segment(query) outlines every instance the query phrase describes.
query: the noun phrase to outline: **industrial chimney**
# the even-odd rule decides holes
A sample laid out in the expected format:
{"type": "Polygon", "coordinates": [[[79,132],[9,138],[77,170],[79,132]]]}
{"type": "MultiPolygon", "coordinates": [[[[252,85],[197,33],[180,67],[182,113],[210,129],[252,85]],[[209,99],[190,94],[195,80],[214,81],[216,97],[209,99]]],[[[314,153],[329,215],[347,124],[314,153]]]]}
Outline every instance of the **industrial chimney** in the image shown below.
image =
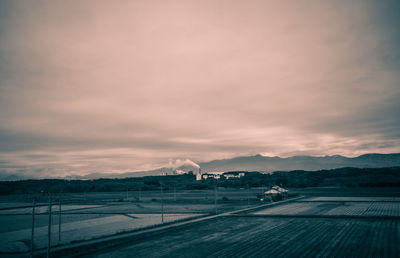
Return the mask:
{"type": "Polygon", "coordinates": [[[196,180],[199,181],[202,179],[201,169],[199,166],[198,171],[198,172],[196,176],[196,180]]]}

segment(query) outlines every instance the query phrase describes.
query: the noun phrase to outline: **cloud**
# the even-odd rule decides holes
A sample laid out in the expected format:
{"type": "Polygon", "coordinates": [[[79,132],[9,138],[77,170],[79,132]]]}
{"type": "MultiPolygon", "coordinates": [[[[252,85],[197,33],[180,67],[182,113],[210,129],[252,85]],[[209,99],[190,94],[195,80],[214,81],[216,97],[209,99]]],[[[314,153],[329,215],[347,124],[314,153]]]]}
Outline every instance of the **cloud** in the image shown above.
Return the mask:
{"type": "Polygon", "coordinates": [[[200,168],[200,166],[194,162],[188,159],[180,160],[182,159],[176,159],[178,160],[170,161],[167,167],[175,169],[180,167],[183,166],[191,166],[196,168],[200,168]]]}
{"type": "Polygon", "coordinates": [[[400,126],[399,50],[400,28],[396,13],[400,6],[394,1],[331,1],[317,2],[304,0],[293,3],[277,1],[117,1],[112,4],[107,1],[83,1],[74,3],[62,1],[1,1],[0,12],[0,159],[4,170],[14,173],[58,174],[62,175],[109,171],[137,171],[159,167],[168,160],[193,160],[197,162],[260,153],[286,156],[300,154],[325,155],[339,154],[352,156],[368,152],[399,152],[400,126]]]}

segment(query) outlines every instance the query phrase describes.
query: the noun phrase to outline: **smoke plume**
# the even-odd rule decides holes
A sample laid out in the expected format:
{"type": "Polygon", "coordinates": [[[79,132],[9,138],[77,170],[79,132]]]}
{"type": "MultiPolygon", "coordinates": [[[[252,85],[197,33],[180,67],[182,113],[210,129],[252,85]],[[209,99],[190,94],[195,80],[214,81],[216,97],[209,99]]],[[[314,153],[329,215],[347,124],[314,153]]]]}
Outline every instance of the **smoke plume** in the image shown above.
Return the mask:
{"type": "Polygon", "coordinates": [[[189,159],[177,159],[173,161],[169,161],[168,167],[174,169],[184,166],[191,166],[196,168],[200,168],[200,166],[194,162],[189,159]]]}

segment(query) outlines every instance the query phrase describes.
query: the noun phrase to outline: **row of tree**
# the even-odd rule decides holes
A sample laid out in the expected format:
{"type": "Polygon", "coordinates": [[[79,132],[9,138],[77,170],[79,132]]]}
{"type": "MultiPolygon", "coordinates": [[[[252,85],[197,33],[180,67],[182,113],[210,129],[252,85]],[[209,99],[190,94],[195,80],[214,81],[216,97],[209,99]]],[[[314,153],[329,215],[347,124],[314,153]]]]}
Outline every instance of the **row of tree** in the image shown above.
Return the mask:
{"type": "Polygon", "coordinates": [[[383,187],[400,187],[400,167],[393,167],[391,168],[342,168],[329,170],[311,171],[304,171],[300,170],[287,172],[279,171],[270,174],[266,174],[257,172],[246,172],[244,176],[240,178],[222,179],[217,180],[211,179],[196,181],[195,175],[191,174],[163,176],[153,176],[118,179],[75,180],[51,179],[11,181],[4,181],[0,182],[0,194],[4,195],[9,194],[38,193],[97,192],[128,191],[138,191],[159,190],[161,183],[166,190],[174,188],[178,190],[187,189],[212,189],[216,185],[220,187],[242,188],[247,186],[256,187],[278,185],[285,187],[306,187],[329,186],[362,187],[372,187],[376,186],[383,187]]]}

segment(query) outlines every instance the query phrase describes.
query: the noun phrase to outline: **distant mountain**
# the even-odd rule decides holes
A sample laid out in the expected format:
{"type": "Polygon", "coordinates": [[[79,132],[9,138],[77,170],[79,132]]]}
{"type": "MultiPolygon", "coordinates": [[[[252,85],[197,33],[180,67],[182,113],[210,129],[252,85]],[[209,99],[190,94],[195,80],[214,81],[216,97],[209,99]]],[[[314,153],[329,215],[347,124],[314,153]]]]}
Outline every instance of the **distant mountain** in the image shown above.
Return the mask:
{"type": "MultiPolygon", "coordinates": [[[[286,158],[276,157],[270,157],[258,155],[252,156],[236,157],[231,159],[215,160],[209,162],[199,163],[203,173],[214,171],[253,171],[266,172],[281,171],[304,170],[313,170],[332,169],[346,167],[369,168],[376,168],[400,166],[400,152],[393,154],[367,154],[352,158],[350,158],[338,155],[317,157],[313,156],[295,156],[286,158]]],[[[130,172],[117,174],[103,173],[96,173],[85,175],[75,179],[117,178],[133,177],[152,176],[162,175],[162,173],[173,174],[173,169],[169,168],[150,170],[152,171],[130,172]]],[[[197,168],[187,166],[183,166],[176,169],[182,170],[186,172],[192,170],[197,173],[197,168]]]]}
{"type": "Polygon", "coordinates": [[[117,178],[138,177],[150,176],[169,175],[174,175],[179,173],[175,171],[177,170],[187,172],[191,170],[193,171],[196,170],[192,167],[188,166],[181,166],[176,169],[168,168],[162,168],[146,171],[129,172],[121,173],[93,173],[87,174],[83,176],[72,176],[65,178],[68,179],[88,179],[109,178],[117,178]]]}
{"type": "Polygon", "coordinates": [[[367,154],[352,158],[350,158],[338,155],[317,157],[313,156],[295,156],[286,158],[262,156],[260,155],[241,157],[237,157],[230,159],[216,160],[199,164],[203,171],[226,171],[241,170],[266,172],[279,171],[302,170],[312,170],[331,169],[343,167],[374,168],[400,166],[400,153],[396,153],[392,154],[367,154]]]}
{"type": "Polygon", "coordinates": [[[26,177],[22,176],[12,175],[6,172],[0,171],[0,181],[15,181],[20,180],[31,179],[31,177],[26,177]]]}
{"type": "MultiPolygon", "coordinates": [[[[367,154],[352,158],[350,158],[338,155],[317,157],[313,156],[295,156],[286,158],[261,156],[261,155],[238,157],[230,159],[216,160],[199,164],[204,174],[210,171],[254,171],[267,172],[280,171],[303,170],[313,170],[332,169],[346,167],[369,168],[376,168],[400,166],[400,152],[393,154],[367,154]]],[[[153,170],[147,171],[121,173],[117,174],[113,173],[93,173],[82,176],[67,177],[67,179],[86,179],[109,178],[144,177],[145,176],[156,176],[164,174],[173,174],[174,169],[168,168],[161,168],[153,170]]],[[[191,167],[186,165],[176,168],[187,172],[191,170],[197,173],[197,168],[191,167]]]]}
{"type": "MultiPolygon", "coordinates": [[[[281,171],[304,170],[313,171],[325,169],[332,169],[345,167],[368,168],[379,168],[400,166],[400,153],[394,153],[392,154],[365,154],[354,158],[350,158],[338,155],[317,157],[313,156],[295,156],[286,158],[276,157],[269,157],[260,155],[239,157],[229,159],[215,160],[209,162],[199,163],[204,174],[211,171],[253,171],[266,172],[281,171]]],[[[155,176],[164,174],[173,175],[175,170],[183,171],[187,172],[191,170],[197,173],[198,169],[192,166],[185,165],[177,168],[162,168],[146,171],[119,173],[93,173],[81,176],[76,175],[65,177],[65,179],[87,179],[110,178],[123,178],[132,177],[155,176]]],[[[11,181],[29,179],[40,179],[33,172],[27,175],[22,174],[12,174],[8,172],[0,170],[0,181],[11,181]]]]}
{"type": "Polygon", "coordinates": [[[93,173],[87,174],[83,176],[75,176],[67,177],[66,179],[88,179],[109,178],[121,178],[134,177],[153,176],[157,176],[162,174],[163,173],[162,169],[154,169],[156,170],[143,171],[135,172],[115,173],[93,173]]]}

